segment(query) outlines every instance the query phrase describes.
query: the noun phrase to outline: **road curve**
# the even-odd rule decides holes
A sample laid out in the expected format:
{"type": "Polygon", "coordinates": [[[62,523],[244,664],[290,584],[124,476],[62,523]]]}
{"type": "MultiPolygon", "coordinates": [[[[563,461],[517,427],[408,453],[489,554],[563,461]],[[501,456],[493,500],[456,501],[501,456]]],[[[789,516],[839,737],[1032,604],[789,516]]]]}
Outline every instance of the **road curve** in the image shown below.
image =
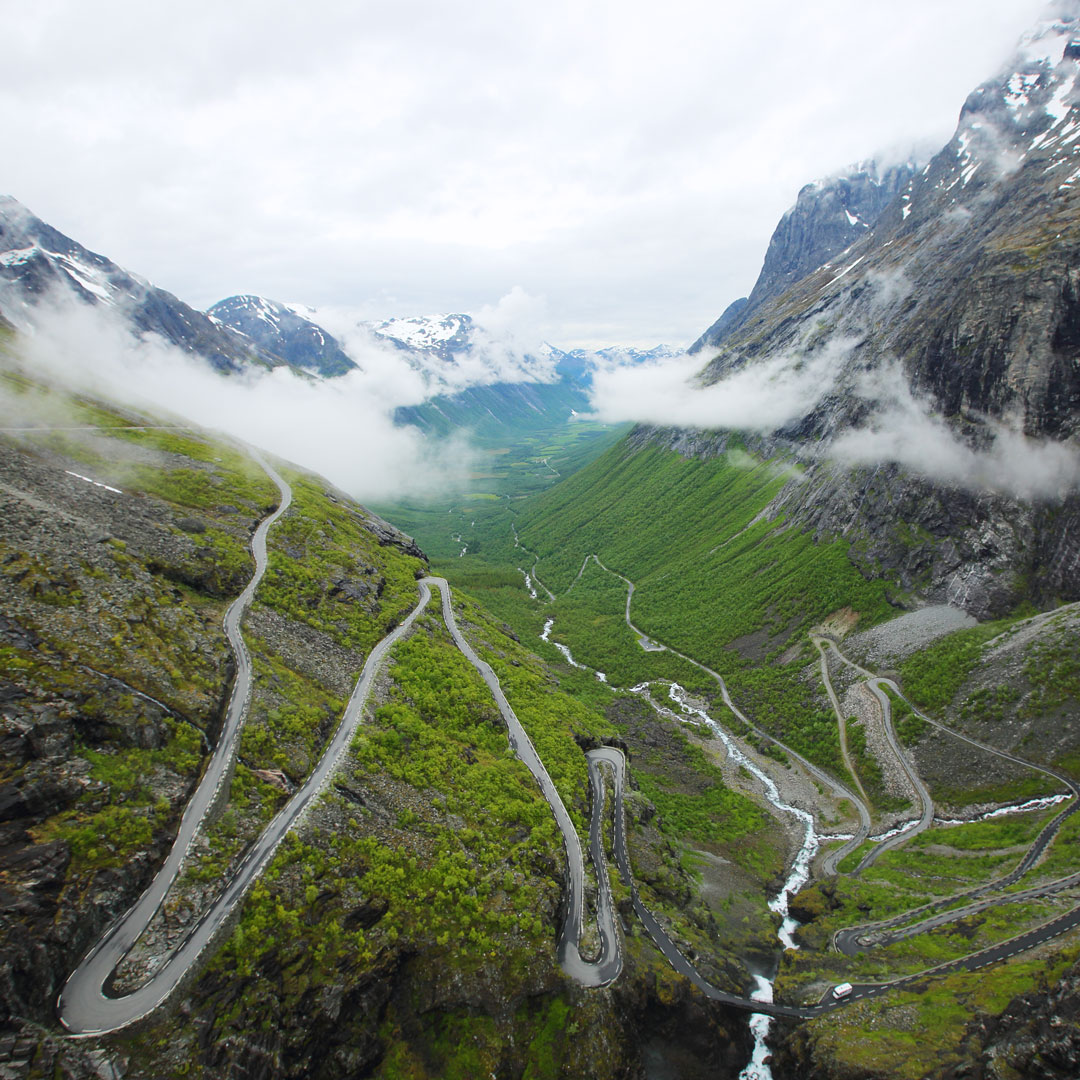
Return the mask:
{"type": "Polygon", "coordinates": [[[584,986],[599,987],[611,983],[622,971],[622,957],[606,877],[606,859],[596,865],[600,894],[598,928],[601,941],[600,958],[594,962],[585,961],[578,950],[584,915],[584,871],[580,840],[559,793],[530,739],[512,709],[492,668],[480,659],[459,630],[453,611],[450,587],[443,578],[425,578],[423,582],[439,589],[442,599],[443,618],[457,647],[479,672],[490,690],[507,725],[510,745],[535,778],[554,815],[562,836],[567,860],[567,908],[558,943],[558,960],[564,971],[584,986]]]}
{"type": "Polygon", "coordinates": [[[858,784],[858,777],[848,756],[846,742],[846,725],[828,671],[827,654],[830,649],[838,659],[866,677],[868,687],[877,700],[881,710],[885,735],[894,756],[920,801],[920,817],[912,826],[877,845],[862,859],[854,871],[855,875],[872,865],[884,852],[905,843],[931,825],[934,817],[934,805],[929,792],[898,742],[892,722],[891,705],[887,695],[882,689],[878,678],[847,660],[831,638],[811,634],[811,640],[820,653],[822,677],[839,723],[845,761],[858,784]]]}
{"type": "Polygon", "coordinates": [[[69,978],[58,998],[57,1008],[61,1022],[72,1032],[87,1033],[114,1030],[149,1012],[173,988],[164,971],[134,993],[123,998],[107,998],[102,990],[115,968],[151,920],[179,872],[180,866],[204,817],[215,800],[233,758],[237,736],[251,693],[251,661],[238,626],[267,567],[266,539],[269,529],[288,508],[292,498],[291,488],[265,460],[253,455],[277,486],[281,497],[277,508],[261,521],[250,542],[256,569],[241,595],[229,607],[224,618],[224,631],[235,656],[236,674],[221,735],[201,780],[182,817],[178,832],[166,861],[142,896],[109,930],[69,978]]]}
{"type": "MultiPolygon", "coordinates": [[[[635,912],[668,962],[710,998],[747,1011],[807,1020],[859,1000],[881,995],[927,977],[959,970],[975,970],[1026,950],[1080,925],[1079,907],[1013,939],[927,970],[886,982],[856,984],[851,994],[838,1001],[829,990],[816,1005],[786,1006],[727,993],[711,985],[687,959],[640,900],[631,872],[623,827],[622,786],[625,761],[620,751],[605,747],[589,753],[591,777],[601,760],[612,768],[615,787],[615,855],[621,878],[631,891],[635,912]]],[[[882,850],[908,839],[933,821],[933,804],[929,792],[899,746],[891,720],[891,708],[883,686],[895,691],[922,719],[972,745],[1006,759],[1039,770],[1063,782],[1075,796],[1080,794],[1080,785],[1057,771],[1039,766],[955,732],[917,711],[894,683],[860,667],[844,655],[830,638],[815,641],[825,663],[824,643],[832,648],[839,659],[867,678],[882,707],[889,743],[920,797],[922,813],[916,827],[887,842],[860,863],[859,870],[872,862],[882,850]]],[[[692,658],[652,640],[633,624],[629,616],[634,584],[593,557],[599,567],[621,579],[629,587],[624,619],[643,649],[673,652],[716,679],[726,706],[752,730],[779,746],[840,795],[851,800],[860,813],[860,829],[854,838],[822,861],[825,874],[836,873],[837,864],[868,836],[870,824],[868,810],[849,790],[795,752],[751,723],[732,702],[721,675],[692,658]]],[[[1074,798],[1073,804],[1046,825],[1013,874],[967,893],[973,899],[1015,881],[1035,864],[1066,818],[1080,807],[1080,798],[1074,798]]],[[[846,953],[857,951],[856,936],[908,920],[911,916],[954,903],[959,897],[952,897],[888,921],[838,932],[835,943],[846,953]]],[[[1031,894],[1059,892],[1080,882],[1080,873],[1031,890],[1031,894]]],[[[592,829],[595,833],[604,802],[594,797],[592,829]]],[[[931,927],[922,923],[917,931],[931,927]]]]}
{"type": "Polygon", "coordinates": [[[584,875],[580,845],[575,828],[543,763],[507,701],[493,670],[477,656],[456,626],[448,583],[439,577],[420,580],[420,600],[402,623],[371,650],[334,737],[308,779],[293,795],[252,846],[229,883],[185,939],[147,982],[125,997],[112,997],[105,991],[114,970],[149,923],[175,879],[190,843],[223,782],[250,694],[251,663],[238,626],[266,567],[266,532],[287,508],[291,494],[287,484],[261,460],[282,493],[281,506],[261,523],[251,544],[257,568],[244,593],[230,606],[225,619],[226,632],[237,656],[237,677],[221,739],[200,784],[184,812],[178,836],[163,867],[138,902],[108,930],[67,981],[56,1002],[60,1022],[74,1035],[99,1035],[120,1029],[148,1014],[168,997],[207,947],[265,866],[288,831],[294,826],[334,771],[360,720],[374,677],[392,645],[407,633],[430,600],[432,587],[440,591],[444,619],[456,645],[486,681],[507,724],[510,744],[536,778],[561,830],[568,861],[567,911],[559,941],[559,960],[567,974],[589,987],[605,986],[619,976],[623,964],[600,838],[594,843],[600,892],[599,930],[601,942],[600,959],[591,963],[582,959],[578,948],[584,911],[584,875]]]}
{"type": "Polygon", "coordinates": [[[856,873],[870,866],[884,853],[905,843],[931,826],[935,810],[932,798],[917,771],[898,741],[892,721],[891,703],[879,680],[873,679],[866,684],[877,699],[882,712],[884,730],[892,752],[919,797],[921,809],[920,817],[914,825],[878,844],[858,865],[856,873]]]}
{"type": "MultiPolygon", "coordinates": [[[[765,1002],[719,989],[710,983],[681,951],[657,919],[641,900],[632,874],[626,838],[623,799],[626,765],[624,754],[614,747],[603,746],[588,753],[590,771],[599,776],[601,767],[609,767],[613,777],[614,799],[614,851],[616,863],[623,882],[630,890],[635,912],[650,937],[675,971],[687,978],[708,998],[748,1012],[805,1019],[822,1014],[843,1004],[831,998],[817,1005],[795,1006],[765,1002]]],[[[604,804],[603,800],[593,800],[592,832],[598,832],[604,804]]]]}
{"type": "Polygon", "coordinates": [[[842,759],[865,804],[869,805],[870,800],[850,756],[847,739],[846,721],[833,685],[829,671],[827,654],[820,638],[811,634],[811,640],[820,653],[820,672],[822,681],[837,721],[841,754],[842,759]]]}
{"type": "MultiPolygon", "coordinates": [[[[977,901],[991,893],[999,892],[1018,881],[1037,863],[1065,820],[1080,809],[1080,784],[1067,775],[1046,766],[1039,765],[963,734],[935,720],[919,710],[905,696],[896,681],[876,675],[845,656],[834,641],[827,641],[838,658],[865,678],[885,709],[889,704],[885,689],[890,690],[924,721],[946,734],[982,751],[1056,779],[1067,787],[1073,797],[1071,803],[1044,826],[1016,867],[1008,874],[967,891],[937,900],[891,918],[838,931],[834,936],[834,946],[847,955],[853,955],[862,948],[885,944],[911,936],[961,918],[973,911],[1000,903],[1014,902],[1018,896],[1005,896],[986,903],[970,904],[942,915],[936,913],[962,900],[977,901]]],[[[886,727],[894,751],[898,751],[889,711],[886,727]]],[[[1058,891],[1068,885],[1049,882],[1042,890],[1058,891]]],[[[909,830],[895,840],[907,840],[919,830],[909,830]]],[[[929,795],[928,791],[924,797],[924,819],[929,795]]],[[[868,858],[859,868],[874,861],[868,858]]],[[[904,756],[898,755],[901,764],[905,764],[904,756]]]]}
{"type": "Polygon", "coordinates": [[[644,651],[667,651],[693,665],[716,681],[724,704],[742,723],[759,737],[765,739],[785,752],[820,782],[829,788],[838,799],[851,802],[859,818],[859,825],[854,835],[839,848],[823,857],[822,868],[826,875],[836,874],[839,862],[862,844],[870,833],[871,821],[867,805],[844,785],[787,745],[753,723],[735,704],[728,691],[725,680],[719,673],[686,654],[652,639],[632,623],[630,616],[630,605],[635,587],[629,579],[609,568],[595,555],[590,556],[602,569],[623,581],[628,587],[625,621],[630,630],[638,637],[639,644],[644,651]]]}
{"type": "MultiPolygon", "coordinates": [[[[691,980],[707,997],[747,1011],[799,1018],[816,1016],[859,998],[880,994],[930,972],[883,984],[862,984],[843,1002],[827,997],[813,1006],[786,1006],[720,991],[701,976],[641,901],[632,874],[626,841],[623,796],[625,757],[611,746],[589,752],[588,765],[593,796],[589,843],[598,881],[599,959],[584,961],[579,948],[584,912],[584,869],[579,837],[551,777],[507,700],[493,669],[476,654],[457,627],[448,582],[432,576],[419,581],[420,599],[404,621],[371,650],[337,730],[313,772],[264,830],[215,902],[159,970],[138,989],[123,997],[110,997],[105,990],[115,968],[151,920],[174,881],[193,838],[224,782],[251,692],[251,663],[239,626],[267,566],[267,531],[291,504],[291,489],[270,465],[253,454],[280,490],[280,505],[260,523],[250,543],[256,569],[246,588],[227,610],[223,626],[236,658],[237,673],[219,743],[184,814],[170,854],[148,889],[124,916],[115,922],[68,979],[56,1003],[61,1023],[75,1035],[97,1035],[117,1030],[148,1014],[168,997],[215,936],[284,838],[334,771],[361,718],[374,677],[393,644],[406,634],[429,602],[433,587],[441,593],[443,618],[456,646],[483,677],[506,723],[510,745],[536,779],[562,833],[568,868],[566,912],[558,943],[558,959],[566,974],[588,987],[608,986],[622,971],[623,955],[615,921],[603,847],[604,769],[612,772],[614,796],[614,851],[620,874],[631,893],[636,914],[673,968],[691,980]]],[[[1079,908],[1014,940],[932,971],[982,966],[1080,924],[1079,908]]],[[[866,808],[841,785],[797,753],[751,724],[732,702],[721,675],[672,648],[672,652],[715,678],[726,706],[750,728],[782,748],[837,793],[852,801],[868,819],[866,808]]],[[[1013,875],[1029,868],[1080,800],[1047,826],[1013,875]]],[[[648,648],[667,649],[652,642],[633,627],[628,616],[633,585],[624,578],[630,589],[625,620],[648,648]]],[[[859,835],[832,856],[833,865],[864,838],[869,822],[859,835]]],[[[1029,763],[949,731],[961,739],[1023,764],[1029,763]]],[[[1076,795],[1077,784],[1044,768],[1064,781],[1076,795]]],[[[863,672],[883,685],[896,685],[863,672]]]]}

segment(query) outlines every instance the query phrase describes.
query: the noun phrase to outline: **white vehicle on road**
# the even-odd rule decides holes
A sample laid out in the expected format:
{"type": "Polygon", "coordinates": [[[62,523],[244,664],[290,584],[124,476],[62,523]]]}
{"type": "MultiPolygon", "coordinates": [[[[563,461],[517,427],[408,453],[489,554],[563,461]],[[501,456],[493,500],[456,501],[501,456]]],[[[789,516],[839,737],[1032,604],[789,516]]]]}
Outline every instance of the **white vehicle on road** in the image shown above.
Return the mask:
{"type": "Polygon", "coordinates": [[[842,999],[847,997],[852,993],[853,987],[851,983],[847,982],[843,982],[836,985],[833,989],[833,996],[837,999],[842,999]]]}

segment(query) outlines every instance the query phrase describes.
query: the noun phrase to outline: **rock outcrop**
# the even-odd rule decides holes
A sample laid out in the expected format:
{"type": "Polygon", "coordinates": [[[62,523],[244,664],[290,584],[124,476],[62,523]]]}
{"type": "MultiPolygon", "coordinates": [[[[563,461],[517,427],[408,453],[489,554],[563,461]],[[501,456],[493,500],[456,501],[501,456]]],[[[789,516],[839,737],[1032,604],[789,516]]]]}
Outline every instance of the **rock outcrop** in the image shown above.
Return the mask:
{"type": "Polygon", "coordinates": [[[721,316],[691,347],[691,353],[718,346],[755,311],[862,238],[875,223],[884,209],[904,188],[915,174],[917,165],[912,161],[880,168],[874,160],[860,163],[838,175],[808,184],[801,189],[795,205],[785,213],[771,237],[762,269],[749,297],[733,301],[721,316]]]}

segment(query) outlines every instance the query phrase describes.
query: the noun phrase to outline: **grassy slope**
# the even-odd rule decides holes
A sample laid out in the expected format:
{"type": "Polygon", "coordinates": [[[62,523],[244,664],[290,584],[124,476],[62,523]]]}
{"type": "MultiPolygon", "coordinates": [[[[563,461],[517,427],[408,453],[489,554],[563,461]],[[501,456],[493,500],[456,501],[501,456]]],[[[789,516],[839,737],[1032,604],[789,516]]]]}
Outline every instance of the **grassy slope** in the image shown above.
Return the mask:
{"type": "MultiPolygon", "coordinates": [[[[675,657],[641,652],[623,620],[625,585],[584,558],[595,551],[608,566],[637,582],[632,618],[643,631],[716,667],[757,721],[837,771],[834,720],[819,707],[802,673],[810,654],[800,647],[807,628],[839,608],[852,607],[862,628],[897,612],[886,601],[884,583],[867,581],[854,569],[841,542],[819,544],[778,521],[750,524],[783,482],[770,463],[749,461],[741,452],[709,461],[686,460],[656,446],[637,451],[625,442],[551,491],[516,507],[515,520],[523,545],[540,556],[536,573],[559,597],[553,605],[528,601],[515,565],[527,567],[532,559],[515,548],[507,517],[489,515],[479,556],[445,566],[524,632],[534,633],[548,616],[555,619],[552,637],[570,646],[576,658],[624,685],[645,677],[695,679],[675,657]]],[[[954,722],[986,723],[1067,713],[1080,705],[1075,644],[1060,631],[1038,647],[1020,671],[967,695],[964,685],[983,660],[983,646],[1015,619],[953,634],[908,659],[900,671],[905,688],[921,706],[954,722]]],[[[823,902],[829,913],[808,932],[807,943],[825,948],[831,930],[970,886],[1014,866],[1023,837],[1033,835],[1041,818],[933,831],[884,858],[860,878],[845,882],[823,902]]],[[[914,1075],[962,1059],[970,1010],[999,1010],[1013,994],[1030,988],[1041,961],[1023,959],[971,976],[954,976],[926,996],[863,1006],[862,1035],[854,1040],[847,1017],[817,1022],[822,1048],[852,1065],[878,1066],[910,1041],[905,1032],[934,1013],[933,1037],[908,1057],[897,1075],[914,1075]]],[[[901,943],[860,962],[824,958],[815,947],[787,957],[782,991],[797,997],[806,986],[901,970],[914,970],[1006,936],[1061,909],[1062,900],[993,909],[944,933],[901,943]]],[[[666,827],[686,843],[707,834],[711,819],[699,792],[688,799],[668,796],[661,777],[642,775],[642,787],[653,797],[666,827]]],[[[1039,876],[1054,877],[1074,868],[1072,822],[1056,842],[1039,876]]],[[[1045,778],[1025,776],[972,797],[1013,797],[1046,789],[1045,778]]],[[[914,745],[927,727],[902,706],[897,717],[901,737],[914,745]]],[[[1070,956],[1068,943],[1048,949],[1054,971],[1070,956]]],[[[590,675],[575,673],[589,693],[599,694],[590,675]]]]}
{"type": "Polygon", "coordinates": [[[498,439],[473,439],[479,455],[466,493],[452,493],[443,499],[402,501],[377,505],[375,510],[413,536],[434,563],[456,559],[465,544],[474,556],[489,549],[491,542],[489,526],[493,511],[499,520],[504,517],[502,504],[545,492],[594,460],[625,433],[624,427],[614,429],[588,420],[519,433],[517,440],[508,444],[505,435],[498,439]]]}
{"type": "MultiPolygon", "coordinates": [[[[755,521],[789,476],[781,463],[756,461],[738,449],[709,460],[685,459],[673,451],[652,446],[637,450],[626,441],[522,511],[517,525],[524,544],[539,555],[538,575],[557,594],[568,588],[586,555],[596,552],[607,565],[635,582],[633,621],[646,633],[721,672],[740,702],[760,724],[823,765],[840,771],[834,719],[801,678],[810,657],[805,631],[839,608],[853,608],[865,626],[893,614],[883,583],[865,580],[848,559],[845,541],[818,542],[778,519],[755,521]]],[[[619,618],[621,606],[612,599],[606,610],[619,618]]]]}
{"type": "MultiPolygon", "coordinates": [[[[356,742],[346,788],[375,794],[376,813],[332,792],[298,839],[288,843],[249,900],[232,940],[206,973],[209,996],[225,995],[213,1023],[220,1036],[257,1032],[293,1007],[299,1029],[310,1015],[310,994],[357,991],[419,951],[431,982],[452,988],[469,973],[500,1000],[529,995],[500,1038],[521,1044],[538,1075],[551,1075],[577,1052],[567,1039],[546,1039],[551,1009],[567,1011],[553,963],[562,855],[553,820],[533,781],[508,750],[504,727],[485,688],[432,615],[396,655],[388,699],[356,742]]],[[[40,699],[72,698],[83,726],[106,734],[71,748],[90,783],[84,798],[34,824],[35,840],[62,843],[70,853],[69,896],[82,895],[100,872],[115,872],[174,824],[183,801],[159,796],[162,776],[194,781],[204,751],[199,733],[183,720],[159,719],[162,743],[148,748],[133,743],[128,730],[142,727],[143,698],[97,697],[96,684],[77,665],[82,660],[104,666],[208,726],[225,688],[221,612],[251,574],[247,529],[275,501],[274,487],[244,453],[211,438],[187,432],[127,430],[130,418],[101,405],[63,400],[17,375],[13,384],[64,423],[98,428],[97,433],[51,432],[32,436],[57,475],[72,467],[139,494],[162,520],[180,522],[174,547],[102,542],[80,567],[78,550],[68,567],[26,550],[24,539],[9,533],[5,585],[27,599],[6,612],[57,640],[35,648],[5,644],[0,650],[4,676],[40,699]],[[107,594],[118,581],[107,618],[85,619],[86,598],[107,594]],[[186,630],[189,623],[213,640],[213,650],[186,630]],[[39,625],[25,615],[36,605],[45,614],[39,625]]],[[[248,839],[282,801],[283,793],[254,770],[280,769],[294,785],[306,775],[337,722],[343,702],[342,679],[356,676],[368,649],[415,603],[418,560],[377,542],[343,503],[325,499],[319,479],[289,471],[295,504],[270,535],[270,567],[245,628],[256,668],[253,697],[228,802],[185,871],[192,898],[212,890],[248,839]]],[[[573,735],[610,731],[600,715],[556,691],[542,666],[474,605],[463,599],[458,610],[476,644],[494,665],[580,824],[588,809],[584,759],[573,735]]],[[[444,1041],[446,1025],[479,1032],[491,1019],[455,1010],[451,991],[444,1010],[408,1031],[378,1031],[379,1017],[361,1016],[352,1031],[359,1043],[381,1038],[389,1062],[417,1057],[442,1061],[429,1075],[446,1075],[469,1064],[444,1041]]],[[[163,1013],[148,1033],[127,1033],[115,1039],[141,1075],[199,1074],[197,1047],[177,1051],[182,1022],[163,1013]]],[[[170,902],[167,917],[190,920],[193,910],[170,902]]]]}
{"type": "MultiPolygon", "coordinates": [[[[394,657],[386,702],[356,740],[342,789],[328,795],[249,897],[234,932],[191,993],[208,1008],[203,1061],[178,1020],[163,1013],[142,1031],[108,1041],[132,1055],[134,1075],[219,1075],[223,1047],[273,1026],[289,1030],[281,1055],[311,1053],[312,997],[361,994],[411,957],[422,994],[436,984],[443,1004],[419,1017],[398,1002],[380,1019],[360,1010],[333,1040],[380,1040],[385,1075],[464,1075],[481,1062],[492,1072],[508,1044],[518,1046],[531,1076],[581,1070],[580,1043],[566,1037],[567,993],[553,964],[562,853],[549,811],[506,746],[504,730],[485,689],[432,615],[394,657]],[[508,1020],[500,1005],[497,1037],[473,1058],[451,1040],[477,1041],[495,1022],[472,1002],[488,993],[519,1003],[508,1020]],[[470,1005],[454,1004],[463,978],[470,1005]]],[[[357,672],[369,647],[415,602],[418,561],[377,543],[345,506],[326,500],[317,478],[290,472],[295,504],[269,537],[270,565],[246,627],[255,667],[255,687],[228,802],[185,870],[191,903],[169,901],[167,919],[188,921],[284,796],[259,770],[280,770],[292,785],[303,779],[333,729],[344,697],[339,679],[326,677],[324,657],[351,654],[357,672]],[[309,647],[303,658],[289,652],[297,641],[309,647]]],[[[119,542],[102,550],[119,575],[147,576],[156,589],[209,592],[213,624],[251,571],[243,529],[233,529],[231,505],[265,509],[275,497],[263,474],[235,449],[192,433],[124,430],[125,416],[87,404],[78,418],[103,430],[85,441],[60,433],[42,436],[50,450],[158,503],[190,529],[192,553],[183,559],[140,552],[119,542]],[[112,451],[112,441],[129,446],[131,454],[112,451]]],[[[492,663],[581,827],[589,811],[584,758],[574,739],[614,733],[589,697],[564,695],[542,663],[466,596],[458,596],[459,617],[480,652],[492,663]]],[[[163,751],[84,751],[96,787],[93,817],[77,812],[50,826],[49,838],[64,838],[83,873],[119,864],[166,823],[163,807],[146,794],[142,777],[160,769],[163,751]],[[108,832],[108,850],[95,838],[108,832]]],[[[654,834],[636,841],[654,869],[654,902],[686,939],[706,942],[711,926],[702,912],[681,912],[685,880],[678,851],[654,834]]],[[[177,689],[211,682],[200,650],[184,655],[185,638],[154,635],[157,604],[141,603],[138,623],[117,637],[118,658],[131,648],[133,631],[177,689]]],[[[652,947],[632,934],[628,946],[637,970],[665,987],[673,976],[652,947]]],[[[183,730],[168,753],[176,769],[194,774],[202,748],[183,730]]],[[[584,1008],[572,1021],[584,1030],[613,1024],[603,1009],[584,1008]]],[[[52,577],[13,563],[13,571],[29,585],[52,577]]],[[[740,840],[760,823],[739,822],[740,840]]],[[[36,673],[47,693],[52,674],[36,673]]],[[[169,699],[165,684],[150,688],[169,699]]]]}

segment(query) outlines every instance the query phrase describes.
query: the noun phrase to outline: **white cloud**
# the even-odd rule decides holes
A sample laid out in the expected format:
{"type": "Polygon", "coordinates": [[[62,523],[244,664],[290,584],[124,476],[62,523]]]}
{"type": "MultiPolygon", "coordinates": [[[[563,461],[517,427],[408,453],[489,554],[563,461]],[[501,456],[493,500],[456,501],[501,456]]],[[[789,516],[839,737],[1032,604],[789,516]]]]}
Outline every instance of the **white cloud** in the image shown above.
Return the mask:
{"type": "Polygon", "coordinates": [[[871,465],[892,461],[941,483],[1025,498],[1060,498],[1080,487],[1080,449],[1074,445],[1029,438],[1002,420],[982,419],[984,447],[977,449],[965,442],[933,408],[931,403],[914,396],[899,366],[891,366],[863,379],[857,393],[875,404],[874,416],[864,427],[844,432],[825,449],[825,455],[846,464],[871,465]]]}
{"type": "MultiPolygon", "coordinates": [[[[474,323],[468,335],[467,347],[454,351],[450,359],[422,349],[399,348],[373,329],[373,322],[363,310],[340,307],[296,309],[332,333],[354,361],[364,367],[374,382],[387,384],[397,396],[396,405],[416,404],[440,394],[452,394],[471,386],[485,386],[497,383],[550,382],[557,378],[554,361],[548,356],[541,333],[547,304],[543,298],[531,296],[518,286],[492,305],[485,305],[471,315],[474,323]]],[[[391,326],[388,337],[397,336],[391,326]]]]}
{"type": "Polygon", "coordinates": [[[224,378],[196,359],[151,335],[136,340],[116,313],[68,301],[43,308],[34,332],[24,336],[21,350],[28,367],[61,382],[139,407],[161,411],[231,435],[320,473],[357,498],[374,501],[411,495],[443,493],[465,483],[474,454],[464,438],[434,442],[410,427],[394,427],[391,411],[415,390],[414,373],[378,364],[333,380],[304,379],[285,368],[224,378]]]}
{"type": "Polygon", "coordinates": [[[710,429],[732,429],[771,432],[808,413],[834,386],[843,363],[854,342],[838,337],[811,353],[796,349],[766,360],[750,363],[709,386],[702,386],[697,377],[703,364],[700,356],[683,357],[645,365],[596,372],[591,400],[597,417],[608,422],[638,421],[660,425],[710,429]]]}
{"type": "MultiPolygon", "coordinates": [[[[829,443],[804,446],[803,452],[855,466],[893,462],[943,484],[1028,498],[1059,498],[1080,487],[1080,448],[1072,444],[1028,438],[1004,419],[973,418],[980,430],[980,448],[970,445],[934,410],[931,402],[913,394],[901,366],[892,363],[860,376],[852,386],[845,367],[857,339],[837,336],[810,352],[799,348],[749,364],[709,386],[700,385],[701,356],[687,357],[636,367],[598,371],[594,378],[593,406],[599,418],[612,422],[631,421],[667,426],[771,433],[805,416],[830,394],[850,394],[872,404],[871,418],[862,428],[845,430],[829,443]]],[[[907,296],[908,285],[901,274],[878,275],[870,313],[879,313],[907,296]]]]}
{"type": "Polygon", "coordinates": [[[516,285],[550,301],[542,336],[558,344],[687,344],[752,285],[773,226],[804,183],[889,144],[947,140],[966,94],[994,70],[1039,10],[1040,0],[910,0],[901,6],[848,0],[763,5],[552,0],[546,5],[435,0],[376,5],[316,0],[302,6],[277,0],[161,5],[126,0],[37,0],[6,12],[0,119],[8,146],[5,186],[56,227],[200,306],[241,291],[323,306],[370,306],[374,317],[475,309],[516,285]]]}

